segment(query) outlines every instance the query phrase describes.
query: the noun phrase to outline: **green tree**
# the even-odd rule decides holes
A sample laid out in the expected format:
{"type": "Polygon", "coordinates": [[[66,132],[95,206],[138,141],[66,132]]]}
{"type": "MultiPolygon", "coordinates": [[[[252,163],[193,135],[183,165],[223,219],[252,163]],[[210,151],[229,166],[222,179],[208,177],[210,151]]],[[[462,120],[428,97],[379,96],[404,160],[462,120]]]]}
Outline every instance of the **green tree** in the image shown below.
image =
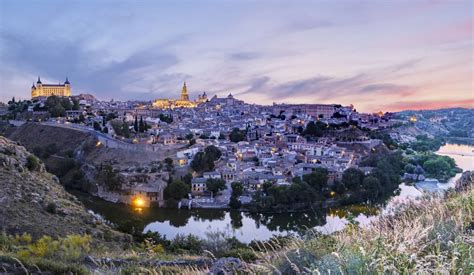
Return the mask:
{"type": "Polygon", "coordinates": [[[101,171],[99,173],[99,180],[105,185],[108,190],[113,191],[117,191],[121,190],[121,184],[119,176],[117,171],[115,171],[111,165],[105,165],[101,171]]]}
{"type": "Polygon", "coordinates": [[[80,108],[79,100],[75,98],[72,100],[73,102],[72,110],[79,110],[80,108]]]}
{"type": "Polygon", "coordinates": [[[162,112],[159,116],[159,118],[160,120],[169,124],[173,122],[173,118],[170,116],[164,115],[162,112]]]}
{"type": "Polygon", "coordinates": [[[186,198],[188,194],[190,191],[190,186],[179,180],[175,180],[168,184],[164,190],[164,198],[167,200],[172,202],[177,201],[183,198],[186,198]]]}
{"type": "Polygon", "coordinates": [[[191,173],[186,173],[188,174],[184,175],[182,179],[184,183],[189,184],[187,185],[191,185],[191,184],[193,177],[191,173]]]}
{"type": "Polygon", "coordinates": [[[34,155],[30,155],[27,157],[27,161],[26,166],[30,171],[38,171],[40,167],[40,163],[39,159],[35,156],[34,155]]]}
{"type": "Polygon", "coordinates": [[[214,163],[221,155],[221,151],[216,147],[211,145],[206,148],[204,152],[198,152],[194,157],[190,165],[193,170],[197,172],[209,171],[213,170],[215,165],[214,163]]]}
{"type": "Polygon", "coordinates": [[[220,158],[222,154],[220,150],[216,146],[212,145],[211,145],[207,147],[206,146],[205,151],[204,151],[207,156],[214,161],[220,158]]]}
{"type": "Polygon", "coordinates": [[[242,195],[243,195],[243,184],[240,182],[232,182],[231,184],[232,192],[232,196],[234,196],[238,197],[242,195]]]}
{"type": "Polygon", "coordinates": [[[225,181],[222,179],[215,179],[209,178],[211,179],[207,179],[206,184],[207,190],[213,193],[214,194],[216,194],[222,190],[224,190],[226,187],[225,181]]]}
{"type": "Polygon", "coordinates": [[[62,97],[64,98],[60,98],[60,102],[62,106],[65,110],[72,110],[73,106],[73,105],[68,97],[62,97]]]}
{"type": "Polygon", "coordinates": [[[137,116],[135,116],[134,121],[134,131],[137,132],[139,131],[138,122],[137,116]]]}
{"type": "Polygon", "coordinates": [[[94,130],[99,131],[103,130],[102,129],[99,123],[95,121],[94,120],[93,126],[94,130]]]}
{"type": "Polygon", "coordinates": [[[139,132],[143,133],[144,131],[145,133],[146,128],[145,130],[145,126],[143,121],[143,117],[141,115],[139,125],[139,132]]]}
{"type": "Polygon", "coordinates": [[[233,209],[238,209],[240,208],[242,204],[241,203],[237,196],[232,195],[229,202],[229,207],[231,207],[233,209]]]}
{"type": "Polygon", "coordinates": [[[122,136],[123,134],[123,121],[122,121],[118,119],[114,119],[110,121],[110,124],[114,130],[115,134],[122,136]]]}
{"type": "Polygon", "coordinates": [[[319,192],[327,185],[328,177],[328,170],[324,168],[317,168],[310,174],[304,175],[303,177],[303,181],[307,183],[310,186],[316,191],[319,192]]]}
{"type": "Polygon", "coordinates": [[[356,168],[349,168],[344,171],[342,177],[342,181],[345,186],[350,190],[356,191],[357,190],[361,187],[364,175],[362,171],[356,168]]]}
{"type": "Polygon", "coordinates": [[[303,133],[305,136],[316,137],[321,137],[323,134],[323,129],[325,128],[325,124],[321,123],[322,122],[315,123],[314,121],[310,121],[307,125],[303,133]]]}
{"type": "Polygon", "coordinates": [[[174,166],[173,163],[173,159],[172,159],[168,157],[169,158],[165,158],[164,160],[166,167],[167,171],[171,171],[172,170],[174,166]]]}
{"type": "Polygon", "coordinates": [[[121,132],[123,137],[128,138],[130,137],[130,132],[128,123],[125,121],[123,121],[122,126],[122,130],[121,132]]]}
{"type": "Polygon", "coordinates": [[[230,141],[235,142],[239,142],[244,140],[246,135],[245,131],[242,131],[237,128],[233,128],[229,136],[230,140],[230,141]]]}
{"type": "Polygon", "coordinates": [[[365,190],[367,193],[367,198],[369,199],[373,199],[377,198],[380,194],[381,190],[381,186],[379,181],[376,177],[372,176],[368,176],[363,179],[363,183],[362,185],[365,190]]]}

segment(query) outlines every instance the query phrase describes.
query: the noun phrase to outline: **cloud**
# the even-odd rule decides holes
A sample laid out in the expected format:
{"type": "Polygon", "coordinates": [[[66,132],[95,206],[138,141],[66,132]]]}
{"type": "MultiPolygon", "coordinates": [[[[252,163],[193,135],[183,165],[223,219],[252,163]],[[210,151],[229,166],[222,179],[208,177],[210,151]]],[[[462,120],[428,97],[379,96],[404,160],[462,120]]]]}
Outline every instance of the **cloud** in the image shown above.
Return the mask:
{"type": "Polygon", "coordinates": [[[379,84],[370,84],[363,87],[359,90],[362,93],[389,93],[396,94],[399,96],[407,96],[412,94],[415,92],[415,88],[410,86],[404,85],[400,85],[388,83],[383,83],[379,84]]]}
{"type": "Polygon", "coordinates": [[[158,87],[164,87],[171,82],[181,82],[190,75],[166,74],[166,70],[179,62],[178,57],[162,50],[159,44],[145,49],[137,49],[122,60],[107,61],[108,52],[104,50],[88,51],[86,45],[77,39],[72,41],[57,39],[42,39],[34,37],[24,37],[3,32],[0,37],[2,44],[2,55],[0,59],[3,66],[12,66],[25,73],[35,75],[40,74],[44,80],[62,80],[68,75],[76,94],[79,91],[93,92],[100,97],[107,98],[113,97],[126,100],[136,93],[148,93],[156,91],[158,87]]]}
{"type": "Polygon", "coordinates": [[[443,45],[441,44],[457,43],[463,41],[471,41],[471,45],[473,40],[474,32],[474,18],[470,18],[460,21],[456,22],[438,29],[434,32],[426,36],[426,41],[431,44],[438,44],[443,45]]]}
{"type": "Polygon", "coordinates": [[[269,101],[289,102],[303,101],[308,103],[325,102],[332,102],[348,104],[351,103],[357,103],[363,100],[366,102],[374,102],[382,98],[399,99],[416,94],[420,88],[416,86],[389,82],[383,82],[380,80],[396,78],[396,76],[406,74],[420,63],[422,59],[412,59],[392,65],[381,67],[377,69],[373,69],[346,77],[340,77],[323,75],[280,83],[271,82],[270,76],[254,77],[249,81],[250,87],[242,92],[235,94],[250,100],[252,96],[265,97],[269,101]]]}
{"type": "Polygon", "coordinates": [[[237,52],[229,55],[230,59],[234,61],[242,61],[256,59],[262,56],[260,53],[254,52],[237,52]]]}
{"type": "Polygon", "coordinates": [[[311,18],[307,19],[302,19],[300,18],[299,20],[295,21],[288,26],[288,30],[304,31],[330,27],[335,26],[334,22],[332,22],[328,20],[316,20],[311,18]]]}
{"type": "Polygon", "coordinates": [[[453,100],[446,99],[442,100],[433,100],[429,101],[425,100],[421,101],[399,101],[388,104],[381,106],[385,109],[392,110],[392,111],[413,110],[431,109],[450,108],[460,107],[469,108],[474,108],[474,99],[460,100],[453,100]]]}

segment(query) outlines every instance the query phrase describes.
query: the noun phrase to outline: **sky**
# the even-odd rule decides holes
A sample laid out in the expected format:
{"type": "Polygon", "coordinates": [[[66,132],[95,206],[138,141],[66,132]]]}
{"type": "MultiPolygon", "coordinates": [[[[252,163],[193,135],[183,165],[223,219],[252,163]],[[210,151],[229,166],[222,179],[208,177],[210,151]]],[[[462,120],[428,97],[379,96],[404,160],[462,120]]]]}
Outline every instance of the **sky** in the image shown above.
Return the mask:
{"type": "Polygon", "coordinates": [[[43,83],[60,83],[68,76],[74,94],[90,93],[103,100],[152,100],[158,98],[178,98],[184,80],[192,99],[204,91],[209,95],[227,96],[230,92],[237,98],[255,104],[291,103],[323,103],[352,104],[360,111],[397,111],[407,109],[427,109],[449,107],[474,107],[473,37],[474,15],[474,1],[393,0],[351,1],[347,0],[295,1],[262,0],[168,1],[119,1],[0,0],[0,101],[7,101],[12,98],[30,99],[31,85],[40,76],[43,83]]]}

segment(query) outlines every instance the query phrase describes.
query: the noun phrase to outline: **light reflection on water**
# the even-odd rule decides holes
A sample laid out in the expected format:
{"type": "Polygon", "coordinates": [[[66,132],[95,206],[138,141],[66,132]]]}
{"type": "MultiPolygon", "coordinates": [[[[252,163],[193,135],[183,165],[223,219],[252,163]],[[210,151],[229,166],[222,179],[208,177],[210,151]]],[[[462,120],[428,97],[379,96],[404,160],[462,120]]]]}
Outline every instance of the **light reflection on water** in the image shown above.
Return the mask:
{"type": "MultiPolygon", "coordinates": [[[[235,211],[200,209],[185,210],[156,208],[144,208],[139,214],[128,206],[113,204],[87,197],[83,194],[77,194],[88,208],[102,215],[107,219],[127,230],[150,231],[158,232],[168,238],[172,238],[178,234],[192,234],[203,238],[209,231],[224,231],[244,242],[249,242],[253,240],[265,240],[274,235],[281,235],[294,234],[313,228],[321,233],[328,234],[343,229],[349,222],[348,216],[363,226],[370,224],[381,209],[383,214],[392,211],[399,204],[409,199],[418,197],[423,194],[413,186],[408,186],[402,183],[399,194],[389,199],[385,205],[380,207],[365,205],[356,205],[298,213],[260,214],[242,213],[235,211]]],[[[448,155],[454,158],[461,169],[474,169],[474,155],[472,151],[474,147],[470,146],[447,144],[440,149],[439,153],[448,155]],[[471,155],[468,154],[470,149],[471,155]]],[[[439,188],[446,188],[454,185],[454,178],[445,184],[441,184],[439,188]]]]}

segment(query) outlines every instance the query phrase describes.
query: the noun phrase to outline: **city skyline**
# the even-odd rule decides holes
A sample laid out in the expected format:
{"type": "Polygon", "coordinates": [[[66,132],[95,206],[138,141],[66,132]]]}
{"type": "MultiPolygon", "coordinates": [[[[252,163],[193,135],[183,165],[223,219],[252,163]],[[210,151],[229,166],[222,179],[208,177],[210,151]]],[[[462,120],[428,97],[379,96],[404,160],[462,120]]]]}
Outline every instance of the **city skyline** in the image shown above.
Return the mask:
{"type": "Polygon", "coordinates": [[[179,93],[182,83],[186,80],[192,99],[205,90],[209,96],[225,96],[230,92],[238,98],[250,103],[266,104],[279,103],[329,103],[354,104],[360,111],[396,111],[406,109],[423,109],[449,107],[474,107],[473,86],[473,3],[469,1],[409,1],[386,2],[364,1],[359,3],[314,1],[278,2],[229,1],[225,2],[204,1],[198,6],[186,1],[177,3],[141,1],[134,5],[127,1],[75,2],[49,1],[29,3],[3,0],[0,5],[0,78],[2,89],[0,100],[7,101],[12,97],[29,98],[31,84],[40,75],[44,83],[62,83],[67,76],[71,82],[73,94],[84,92],[93,94],[101,99],[134,100],[152,100],[158,98],[173,98],[179,93]]]}

